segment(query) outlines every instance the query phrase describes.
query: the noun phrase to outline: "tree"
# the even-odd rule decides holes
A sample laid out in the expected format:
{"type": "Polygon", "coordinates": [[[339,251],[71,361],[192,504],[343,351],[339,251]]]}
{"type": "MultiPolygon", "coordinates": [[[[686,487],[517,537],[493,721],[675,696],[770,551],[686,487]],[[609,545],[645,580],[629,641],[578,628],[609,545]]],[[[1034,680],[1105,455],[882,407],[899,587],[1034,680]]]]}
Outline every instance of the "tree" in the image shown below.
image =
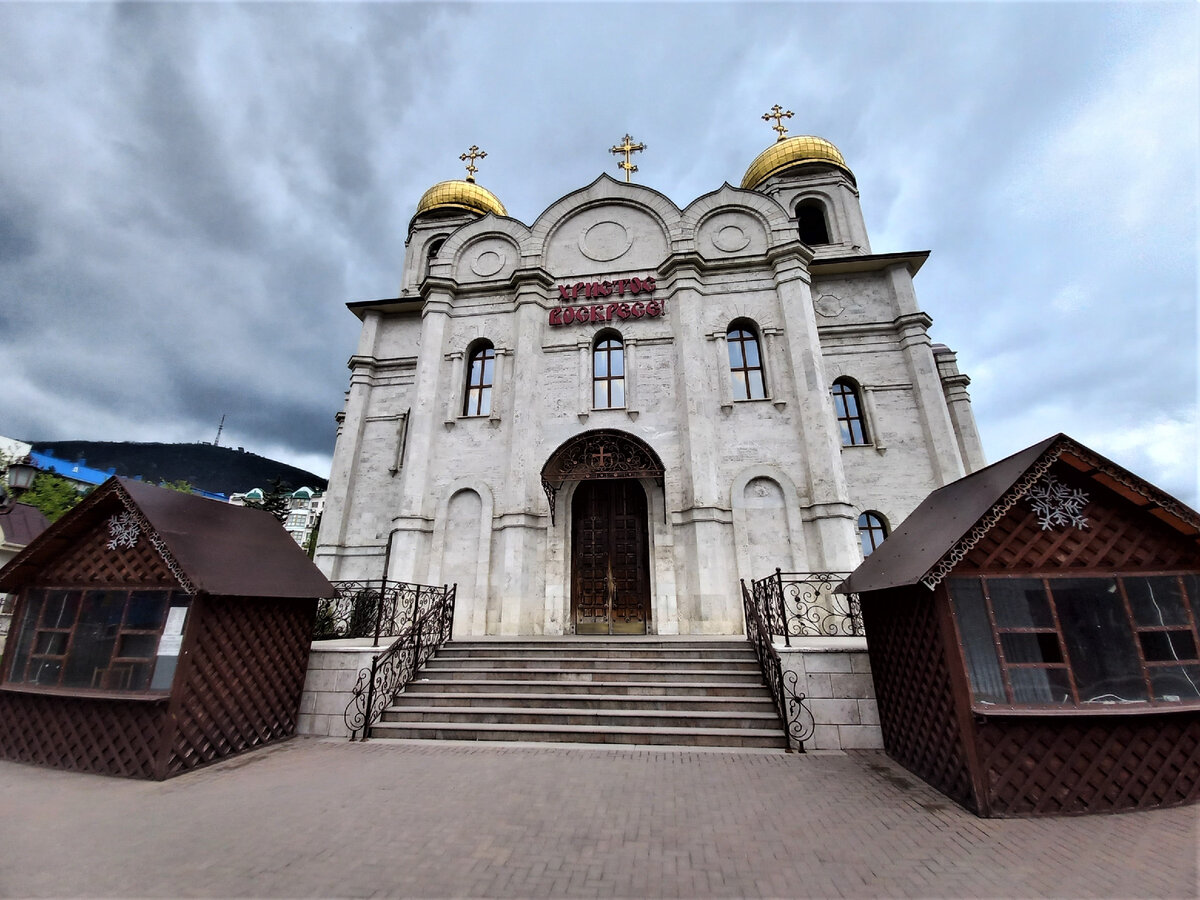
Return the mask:
{"type": "Polygon", "coordinates": [[[90,489],[80,493],[74,482],[49,472],[39,471],[36,476],[32,487],[20,497],[20,502],[38,508],[52,523],[79,503],[90,489]]]}
{"type": "Polygon", "coordinates": [[[278,477],[270,481],[270,487],[262,500],[245,500],[245,506],[264,510],[274,515],[281,524],[285,522],[289,513],[289,502],[292,492],[290,486],[282,482],[278,477]]]}
{"type": "Polygon", "coordinates": [[[194,487],[187,479],[179,479],[175,481],[162,481],[159,486],[174,491],[190,494],[194,493],[194,487]]]}

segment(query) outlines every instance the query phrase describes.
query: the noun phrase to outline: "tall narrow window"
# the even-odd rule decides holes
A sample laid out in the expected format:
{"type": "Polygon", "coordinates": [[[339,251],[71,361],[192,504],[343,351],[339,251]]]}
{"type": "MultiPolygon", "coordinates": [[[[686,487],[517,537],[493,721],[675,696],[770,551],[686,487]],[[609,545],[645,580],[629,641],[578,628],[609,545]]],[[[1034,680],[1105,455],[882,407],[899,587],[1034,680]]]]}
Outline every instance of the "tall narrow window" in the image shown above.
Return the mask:
{"type": "Polygon", "coordinates": [[[478,345],[470,352],[468,362],[466,392],[463,416],[486,416],[490,414],[495,356],[494,347],[489,343],[485,342],[478,345]]]}
{"type": "Polygon", "coordinates": [[[869,440],[859,395],[857,388],[849,379],[839,379],[834,382],[832,390],[835,412],[840,427],[843,446],[867,445],[869,440]]]}
{"type": "Polygon", "coordinates": [[[625,404],[624,352],[623,343],[619,335],[610,332],[601,334],[598,338],[593,350],[593,405],[595,409],[614,408],[623,408],[625,404]]]}
{"type": "Polygon", "coordinates": [[[859,516],[858,526],[864,559],[886,539],[888,532],[883,517],[878,512],[866,511],[859,516]]]}
{"type": "Polygon", "coordinates": [[[805,243],[811,246],[830,243],[824,204],[818,200],[812,199],[807,199],[802,201],[797,205],[796,212],[799,237],[805,243]]]}
{"type": "Polygon", "coordinates": [[[427,246],[427,251],[424,274],[426,277],[430,274],[433,262],[446,240],[446,236],[442,235],[432,239],[427,246]]]}
{"type": "Polygon", "coordinates": [[[748,321],[737,321],[730,326],[726,334],[730,365],[730,374],[734,399],[764,399],[766,395],[762,364],[758,339],[753,326],[748,321]]]}

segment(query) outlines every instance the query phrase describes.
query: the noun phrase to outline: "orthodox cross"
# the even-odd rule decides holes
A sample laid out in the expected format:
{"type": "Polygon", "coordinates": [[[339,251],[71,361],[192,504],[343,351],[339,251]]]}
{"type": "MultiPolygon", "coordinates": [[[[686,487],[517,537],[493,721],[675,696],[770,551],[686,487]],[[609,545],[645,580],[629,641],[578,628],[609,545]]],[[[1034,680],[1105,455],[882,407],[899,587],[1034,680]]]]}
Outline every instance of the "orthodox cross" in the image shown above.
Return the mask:
{"type": "Polygon", "coordinates": [[[770,112],[762,115],[763,121],[768,121],[772,119],[776,119],[776,124],[770,127],[778,132],[778,141],[784,140],[787,133],[787,128],[782,124],[782,120],[786,118],[792,118],[794,114],[789,110],[785,112],[779,104],[775,104],[770,112]]]}
{"type": "Polygon", "coordinates": [[[599,468],[603,469],[607,467],[608,463],[612,458],[612,454],[607,454],[604,445],[601,445],[597,453],[592,454],[592,458],[599,468]]]}
{"type": "Polygon", "coordinates": [[[468,162],[467,168],[468,174],[466,181],[473,183],[475,182],[474,175],[478,168],[474,164],[475,160],[485,158],[487,155],[485,151],[481,151],[476,145],[472,145],[467,153],[461,154],[460,160],[468,162]]]}
{"type": "Polygon", "coordinates": [[[614,154],[623,154],[625,157],[623,161],[618,162],[618,168],[623,169],[626,174],[626,181],[630,182],[632,173],[638,171],[638,167],[631,163],[631,155],[635,152],[640,152],[646,149],[644,144],[640,143],[633,143],[631,136],[627,133],[623,139],[623,144],[611,148],[610,152],[614,154]]]}

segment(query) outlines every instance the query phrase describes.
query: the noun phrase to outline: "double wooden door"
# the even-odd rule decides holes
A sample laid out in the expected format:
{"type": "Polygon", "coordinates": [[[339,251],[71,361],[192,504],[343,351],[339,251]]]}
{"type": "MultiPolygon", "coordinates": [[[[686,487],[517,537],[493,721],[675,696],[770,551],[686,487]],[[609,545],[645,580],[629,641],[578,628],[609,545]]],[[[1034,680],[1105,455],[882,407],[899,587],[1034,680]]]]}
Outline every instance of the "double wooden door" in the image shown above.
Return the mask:
{"type": "Polygon", "coordinates": [[[647,502],[645,492],[635,479],[584,481],[576,490],[572,505],[572,612],[576,634],[644,634],[647,630],[650,588],[647,527],[647,502]]]}

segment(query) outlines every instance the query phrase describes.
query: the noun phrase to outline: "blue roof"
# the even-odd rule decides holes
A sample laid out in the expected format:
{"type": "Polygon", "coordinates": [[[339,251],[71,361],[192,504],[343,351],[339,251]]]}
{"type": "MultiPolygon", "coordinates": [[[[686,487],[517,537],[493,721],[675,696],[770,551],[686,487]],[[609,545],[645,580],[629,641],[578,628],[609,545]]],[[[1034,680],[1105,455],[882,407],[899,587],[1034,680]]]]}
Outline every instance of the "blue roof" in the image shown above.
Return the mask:
{"type": "MultiPolygon", "coordinates": [[[[30,455],[32,461],[39,470],[49,472],[85,485],[100,485],[115,474],[115,469],[111,468],[103,470],[88,466],[83,462],[74,462],[61,459],[48,452],[32,451],[30,455]]],[[[193,493],[211,499],[227,501],[226,495],[193,488],[193,493]]],[[[143,480],[138,475],[134,480],[143,480]]]]}

